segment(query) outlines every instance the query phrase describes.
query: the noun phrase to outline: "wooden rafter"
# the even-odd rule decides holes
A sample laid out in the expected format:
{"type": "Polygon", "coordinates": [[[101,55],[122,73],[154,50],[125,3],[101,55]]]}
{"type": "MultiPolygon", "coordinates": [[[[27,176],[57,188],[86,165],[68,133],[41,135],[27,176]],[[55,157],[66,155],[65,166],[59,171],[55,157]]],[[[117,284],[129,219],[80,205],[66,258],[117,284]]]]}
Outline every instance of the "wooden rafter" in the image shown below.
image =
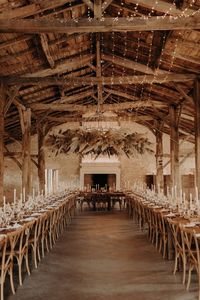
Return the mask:
{"type": "Polygon", "coordinates": [[[20,86],[14,86],[12,90],[11,88],[11,91],[6,92],[8,93],[8,99],[5,105],[4,112],[4,117],[6,117],[6,115],[11,105],[15,99],[15,98],[18,93],[20,86]]]}
{"type": "Polygon", "coordinates": [[[89,22],[88,19],[81,19],[77,22],[71,21],[67,21],[63,19],[55,20],[47,19],[49,20],[38,19],[30,20],[32,19],[14,20],[0,20],[0,32],[8,32],[37,33],[65,33],[72,34],[70,33],[92,32],[96,32],[129,31],[140,31],[163,30],[177,30],[196,29],[200,29],[200,22],[199,13],[191,17],[183,18],[174,18],[166,16],[165,18],[159,17],[152,17],[147,19],[138,17],[128,19],[123,17],[116,20],[112,18],[105,18],[104,20],[100,20],[97,18],[91,19],[89,22]]]}
{"type": "Polygon", "coordinates": [[[60,101],[58,102],[63,103],[72,103],[77,101],[80,100],[84,99],[86,97],[92,96],[91,95],[93,91],[90,89],[88,90],[87,90],[81,93],[74,94],[70,96],[65,96],[61,97],[60,101]]]}
{"type": "Polygon", "coordinates": [[[55,63],[53,58],[50,52],[49,46],[48,43],[48,39],[46,35],[44,34],[40,34],[40,40],[43,51],[48,62],[51,68],[54,68],[55,67],[55,63]]]}
{"type": "Polygon", "coordinates": [[[65,85],[70,82],[76,85],[76,84],[95,85],[101,82],[105,85],[119,85],[124,84],[128,85],[130,84],[161,83],[173,81],[174,82],[184,82],[196,80],[197,76],[193,74],[183,74],[169,73],[171,74],[147,75],[129,76],[103,77],[99,78],[93,77],[72,77],[72,76],[65,78],[35,76],[29,77],[28,76],[24,77],[20,77],[10,76],[0,77],[0,82],[5,83],[9,85],[15,84],[28,85],[32,84],[33,85],[43,84],[46,85],[65,85]]]}
{"type": "Polygon", "coordinates": [[[102,5],[102,13],[106,10],[109,5],[114,1],[112,0],[104,0],[104,1],[102,5]]]}
{"type": "Polygon", "coordinates": [[[95,56],[92,54],[85,55],[87,54],[83,55],[82,56],[80,61],[80,56],[74,57],[75,58],[70,58],[64,61],[62,61],[62,63],[57,64],[55,68],[49,68],[29,74],[26,74],[25,77],[33,77],[42,76],[40,77],[50,76],[58,74],[70,72],[71,71],[82,67],[86,65],[93,60],[95,56]]]}
{"type": "MultiPolygon", "coordinates": [[[[151,10],[152,8],[156,11],[164,13],[166,13],[169,15],[171,15],[176,16],[181,14],[183,12],[171,3],[168,3],[162,0],[156,0],[158,1],[152,0],[126,0],[127,3],[137,4],[138,5],[147,8],[151,10]]],[[[193,10],[189,8],[188,8],[186,12],[186,16],[187,14],[189,15],[195,12],[193,10]]]]}
{"type": "MultiPolygon", "coordinates": [[[[92,105],[83,105],[63,104],[50,104],[36,103],[30,106],[35,110],[40,110],[61,111],[75,111],[86,112],[90,111],[92,112],[96,112],[97,110],[96,106],[92,105]]],[[[101,111],[115,111],[128,109],[142,107],[151,107],[154,105],[157,107],[166,107],[166,104],[161,102],[155,101],[148,102],[144,101],[140,100],[142,101],[128,102],[119,103],[107,104],[102,104],[101,109],[101,111]]]]}
{"type": "Polygon", "coordinates": [[[148,121],[153,120],[153,117],[151,116],[144,115],[132,114],[132,116],[127,116],[107,117],[94,118],[90,117],[86,118],[82,117],[76,117],[78,118],[72,117],[55,117],[49,116],[47,119],[50,121],[58,123],[83,122],[101,122],[99,121],[108,122],[113,122],[117,121],[122,122],[128,121],[126,122],[132,121],[130,122],[144,121],[148,121]]]}
{"type": "Polygon", "coordinates": [[[94,11],[94,5],[92,1],[90,0],[83,0],[84,3],[93,11],[94,11]]]}

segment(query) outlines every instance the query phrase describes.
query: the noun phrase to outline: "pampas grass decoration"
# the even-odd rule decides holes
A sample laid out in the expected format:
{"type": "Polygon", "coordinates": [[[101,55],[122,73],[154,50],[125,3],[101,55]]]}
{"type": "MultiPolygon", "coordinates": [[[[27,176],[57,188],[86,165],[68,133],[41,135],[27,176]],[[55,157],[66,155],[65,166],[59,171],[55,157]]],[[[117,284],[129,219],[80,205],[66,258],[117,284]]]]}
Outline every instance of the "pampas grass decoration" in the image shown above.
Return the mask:
{"type": "Polygon", "coordinates": [[[133,156],[137,154],[143,154],[146,152],[153,153],[153,150],[151,148],[152,145],[147,138],[140,134],[136,133],[128,133],[123,131],[117,130],[109,130],[105,131],[93,130],[82,130],[80,129],[74,130],[69,129],[63,132],[59,131],[58,135],[52,134],[49,135],[46,141],[46,146],[51,147],[52,151],[57,155],[60,153],[66,153],[64,154],[75,153],[83,156],[88,154],[92,154],[97,157],[101,154],[110,156],[113,155],[120,155],[124,153],[129,157],[133,156]]]}

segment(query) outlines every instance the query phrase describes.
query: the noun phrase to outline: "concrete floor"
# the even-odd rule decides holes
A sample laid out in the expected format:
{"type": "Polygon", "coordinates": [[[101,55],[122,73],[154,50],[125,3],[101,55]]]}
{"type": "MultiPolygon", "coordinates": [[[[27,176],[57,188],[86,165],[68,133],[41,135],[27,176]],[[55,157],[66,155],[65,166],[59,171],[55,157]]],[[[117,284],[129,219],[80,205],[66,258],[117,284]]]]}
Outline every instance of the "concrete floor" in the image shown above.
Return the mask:
{"type": "Polygon", "coordinates": [[[52,251],[48,253],[39,265],[38,269],[33,269],[32,273],[30,277],[25,277],[23,286],[17,288],[16,296],[10,295],[5,300],[97,300],[178,300],[192,300],[197,299],[197,283],[192,283],[190,292],[186,292],[181,282],[181,275],[172,276],[173,262],[163,260],[158,252],[156,252],[154,246],[148,242],[145,234],[138,230],[138,227],[128,218],[126,213],[116,211],[112,212],[84,212],[76,217],[71,225],[57,242],[52,251]]]}

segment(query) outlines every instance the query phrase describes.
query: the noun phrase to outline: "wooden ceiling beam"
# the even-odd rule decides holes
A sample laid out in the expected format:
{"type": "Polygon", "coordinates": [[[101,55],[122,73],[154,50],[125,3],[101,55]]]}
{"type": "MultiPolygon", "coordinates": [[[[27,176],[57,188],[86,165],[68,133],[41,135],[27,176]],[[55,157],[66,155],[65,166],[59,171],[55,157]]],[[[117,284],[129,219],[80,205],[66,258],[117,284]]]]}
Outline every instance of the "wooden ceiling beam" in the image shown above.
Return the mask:
{"type": "Polygon", "coordinates": [[[47,0],[43,0],[41,3],[37,1],[37,3],[31,3],[31,4],[20,7],[13,9],[14,8],[6,10],[0,12],[0,19],[4,19],[4,20],[8,19],[23,18],[35,15],[40,13],[46,10],[54,9],[55,8],[64,5],[68,2],[68,3],[72,2],[70,3],[76,2],[72,0],[57,0],[51,1],[47,0]]]}
{"type": "MultiPolygon", "coordinates": [[[[172,74],[146,75],[131,76],[101,77],[100,78],[94,77],[72,77],[70,76],[65,78],[51,77],[49,76],[45,77],[45,73],[46,74],[50,73],[46,70],[44,71],[40,71],[40,77],[38,74],[39,72],[32,74],[26,75],[26,77],[4,76],[0,77],[0,82],[10,85],[14,84],[27,85],[31,85],[29,84],[36,85],[40,84],[49,85],[65,85],[69,83],[76,84],[81,85],[79,84],[92,85],[96,85],[101,82],[104,85],[119,85],[123,84],[127,85],[136,84],[148,84],[169,82],[173,81],[174,82],[184,82],[191,81],[195,80],[198,76],[191,74],[182,74],[170,73],[172,74]]],[[[55,70],[51,70],[52,72],[55,70]]]]}
{"type": "Polygon", "coordinates": [[[114,0],[104,0],[104,1],[102,5],[102,14],[104,12],[113,1],[114,0]]]}
{"type": "MultiPolygon", "coordinates": [[[[29,106],[34,110],[39,110],[60,111],[79,111],[83,113],[89,112],[96,112],[97,110],[97,106],[95,105],[83,105],[63,104],[51,104],[53,103],[47,104],[40,103],[36,103],[29,106]]],[[[150,107],[155,106],[161,108],[166,107],[166,104],[163,103],[158,101],[154,101],[148,102],[140,100],[141,101],[117,103],[109,104],[102,104],[101,107],[101,111],[115,111],[128,109],[142,107],[150,107]]]]}
{"type": "Polygon", "coordinates": [[[48,39],[46,34],[40,34],[39,38],[40,36],[40,39],[41,45],[46,58],[49,64],[52,69],[55,67],[55,63],[53,58],[50,52],[49,46],[48,43],[48,39]]]}
{"type": "MultiPolygon", "coordinates": [[[[176,16],[180,15],[182,12],[183,11],[177,8],[176,7],[176,6],[171,3],[168,3],[164,1],[160,0],[154,1],[156,0],[126,0],[126,3],[136,4],[143,7],[150,9],[150,10],[154,9],[154,11],[156,11],[164,13],[169,15],[176,16]]],[[[195,11],[189,8],[188,8],[185,14],[186,15],[190,15],[195,12],[195,11]]]]}
{"type": "Polygon", "coordinates": [[[102,54],[102,59],[108,62],[113,63],[126,68],[129,69],[133,70],[138,71],[145,74],[150,74],[154,75],[155,74],[166,74],[170,72],[158,69],[154,70],[146,65],[133,61],[129,59],[123,58],[119,56],[115,55],[111,55],[103,53],[102,54]]]}
{"type": "Polygon", "coordinates": [[[91,117],[86,118],[82,117],[61,117],[55,117],[49,116],[46,118],[50,121],[58,123],[64,123],[85,122],[113,122],[117,121],[122,122],[127,122],[132,121],[130,122],[145,121],[153,120],[153,118],[152,116],[142,115],[136,115],[136,114],[128,117],[124,116],[108,117],[93,118],[91,117]]]}
{"type": "Polygon", "coordinates": [[[27,41],[33,38],[33,35],[23,35],[16,37],[6,41],[0,43],[0,50],[4,49],[5,48],[13,46],[15,44],[27,41]]]}
{"type": "Polygon", "coordinates": [[[124,32],[131,31],[140,31],[163,30],[177,30],[196,29],[200,29],[200,22],[199,13],[191,17],[183,18],[174,18],[166,16],[165,18],[159,17],[152,17],[147,19],[138,17],[130,18],[118,18],[116,21],[115,18],[106,18],[100,21],[98,18],[94,18],[89,21],[87,18],[80,19],[78,22],[74,22],[74,20],[69,20],[61,19],[57,20],[47,19],[24,19],[20,20],[16,19],[12,20],[0,20],[0,32],[11,32],[34,33],[38,34],[43,33],[67,33],[69,34],[77,32],[77,33],[86,32],[105,32],[120,31],[124,32]]]}
{"type": "MultiPolygon", "coordinates": [[[[40,76],[43,77],[50,76],[58,74],[70,72],[71,71],[82,67],[86,65],[93,60],[95,56],[92,54],[85,54],[84,56],[83,54],[80,60],[80,56],[75,57],[73,58],[69,58],[62,62],[57,64],[55,68],[48,68],[37,72],[24,75],[26,77],[36,77],[40,76]]],[[[67,82],[69,80],[66,80],[66,84],[67,82]]]]}
{"type": "Polygon", "coordinates": [[[76,101],[84,99],[86,97],[88,97],[92,95],[92,93],[91,89],[87,90],[85,92],[79,93],[69,96],[65,96],[61,97],[61,100],[60,98],[59,103],[67,103],[71,102],[72,103],[76,101]]]}
{"type": "Polygon", "coordinates": [[[94,5],[92,1],[90,0],[82,0],[93,12],[94,10],[94,5]]]}

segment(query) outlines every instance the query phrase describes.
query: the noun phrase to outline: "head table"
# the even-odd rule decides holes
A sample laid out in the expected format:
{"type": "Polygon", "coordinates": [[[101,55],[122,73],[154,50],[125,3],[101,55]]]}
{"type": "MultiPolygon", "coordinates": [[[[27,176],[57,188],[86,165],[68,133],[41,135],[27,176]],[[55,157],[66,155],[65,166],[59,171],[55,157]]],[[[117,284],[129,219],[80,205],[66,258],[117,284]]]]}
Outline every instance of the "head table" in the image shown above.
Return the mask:
{"type": "Polygon", "coordinates": [[[120,210],[121,210],[123,202],[125,201],[125,193],[120,191],[112,191],[114,192],[106,191],[85,191],[79,193],[79,202],[81,210],[82,211],[84,203],[86,203],[89,208],[92,207],[94,211],[98,210],[100,208],[106,208],[107,210],[111,210],[115,205],[117,203],[119,204],[120,210]]]}

